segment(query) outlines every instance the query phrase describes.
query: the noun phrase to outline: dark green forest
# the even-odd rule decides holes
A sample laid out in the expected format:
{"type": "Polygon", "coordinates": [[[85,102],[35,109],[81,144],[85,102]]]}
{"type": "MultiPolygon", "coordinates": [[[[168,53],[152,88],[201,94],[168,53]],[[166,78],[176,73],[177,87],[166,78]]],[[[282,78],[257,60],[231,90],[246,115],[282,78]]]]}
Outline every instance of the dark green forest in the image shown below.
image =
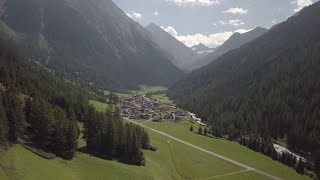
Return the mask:
{"type": "Polygon", "coordinates": [[[106,96],[98,90],[90,86],[59,75],[34,62],[22,59],[11,54],[3,45],[0,49],[0,80],[1,84],[0,95],[0,145],[9,148],[14,144],[19,143],[45,152],[54,154],[59,157],[66,159],[72,159],[76,154],[80,132],[79,126],[79,122],[84,123],[85,130],[84,134],[87,142],[87,147],[86,152],[105,156],[111,159],[118,159],[125,163],[137,165],[144,165],[144,159],[141,148],[150,149],[148,134],[141,128],[124,122],[120,116],[120,112],[118,108],[111,109],[104,113],[98,113],[93,107],[89,106],[88,98],[95,98],[99,100],[111,103],[117,103],[117,97],[112,93],[106,96]]]}
{"type": "Polygon", "coordinates": [[[318,171],[320,143],[320,85],[319,77],[320,69],[320,22],[318,18],[320,14],[320,2],[302,10],[299,14],[272,28],[259,38],[235,50],[229,52],[207,66],[194,71],[170,88],[168,92],[169,96],[177,101],[180,106],[198,114],[204,120],[212,126],[212,134],[218,137],[227,137],[232,140],[238,140],[242,137],[254,137],[258,140],[262,139],[267,142],[271,139],[280,140],[285,140],[290,148],[311,160],[315,165],[315,171],[318,171]]]}

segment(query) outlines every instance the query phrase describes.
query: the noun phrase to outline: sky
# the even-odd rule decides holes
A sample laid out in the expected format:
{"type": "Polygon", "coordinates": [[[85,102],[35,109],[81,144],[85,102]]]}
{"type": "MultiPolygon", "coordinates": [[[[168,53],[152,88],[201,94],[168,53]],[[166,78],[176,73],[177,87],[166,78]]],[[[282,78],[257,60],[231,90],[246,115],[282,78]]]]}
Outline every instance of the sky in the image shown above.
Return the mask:
{"type": "Polygon", "coordinates": [[[245,33],[259,26],[265,28],[269,28],[278,23],[282,22],[299,11],[304,7],[309,5],[319,0],[113,0],[129,17],[138,22],[143,26],[145,26],[152,22],[163,28],[170,34],[189,47],[202,43],[207,46],[214,48],[223,44],[234,32],[245,33]]]}

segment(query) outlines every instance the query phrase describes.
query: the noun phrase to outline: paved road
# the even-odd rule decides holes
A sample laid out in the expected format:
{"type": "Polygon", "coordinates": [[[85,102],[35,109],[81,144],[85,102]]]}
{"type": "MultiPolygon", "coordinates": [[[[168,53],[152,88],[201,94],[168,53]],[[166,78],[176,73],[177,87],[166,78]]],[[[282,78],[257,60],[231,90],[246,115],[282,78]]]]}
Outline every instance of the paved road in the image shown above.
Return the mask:
{"type": "Polygon", "coordinates": [[[207,150],[192,144],[177,138],[172,136],[168,134],[149,127],[142,124],[138,123],[134,121],[128,120],[135,124],[139,125],[145,128],[155,132],[169,138],[179,142],[196,149],[206,153],[224,160],[244,168],[249,171],[252,171],[257,173],[268,177],[272,179],[278,180],[282,180],[282,178],[277,177],[268,173],[264,172],[249,166],[239,162],[226,157],[213,152],[207,150]]]}

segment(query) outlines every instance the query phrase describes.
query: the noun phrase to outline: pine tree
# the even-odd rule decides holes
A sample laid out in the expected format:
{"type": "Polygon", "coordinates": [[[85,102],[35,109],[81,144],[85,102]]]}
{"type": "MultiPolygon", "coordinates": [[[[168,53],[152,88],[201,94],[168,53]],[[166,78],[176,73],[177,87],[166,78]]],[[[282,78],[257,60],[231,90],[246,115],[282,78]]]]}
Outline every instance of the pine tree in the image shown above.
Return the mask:
{"type": "Polygon", "coordinates": [[[97,130],[97,126],[96,126],[98,119],[98,115],[95,110],[94,107],[90,106],[89,107],[86,113],[84,123],[84,139],[86,140],[87,146],[87,147],[92,148],[95,140],[94,141],[96,133],[98,133],[97,130]]]}
{"type": "Polygon", "coordinates": [[[200,127],[199,125],[198,134],[202,134],[203,132],[201,125],[200,127]]]}
{"type": "Polygon", "coordinates": [[[55,118],[53,108],[50,103],[49,103],[43,99],[39,98],[35,98],[32,102],[30,115],[31,119],[30,120],[30,124],[32,131],[34,135],[34,140],[40,147],[46,149],[44,150],[49,150],[55,146],[55,139],[57,135],[55,126],[56,126],[55,118]]]}
{"type": "Polygon", "coordinates": [[[76,121],[69,120],[69,128],[66,134],[67,139],[65,147],[65,149],[64,153],[63,158],[68,159],[72,159],[74,157],[76,150],[78,146],[79,131],[79,127],[76,121]]]}
{"type": "Polygon", "coordinates": [[[133,138],[131,139],[133,139],[132,143],[128,146],[131,146],[131,154],[130,152],[131,157],[129,161],[129,163],[136,165],[141,165],[143,160],[143,154],[141,150],[140,151],[140,146],[138,142],[138,138],[135,132],[133,132],[133,138]]]}
{"type": "Polygon", "coordinates": [[[316,174],[319,180],[320,178],[320,150],[318,150],[318,151],[314,153],[314,169],[313,167],[315,174],[316,172],[316,174]]]}
{"type": "Polygon", "coordinates": [[[117,145],[116,144],[116,133],[115,124],[113,120],[108,117],[106,119],[107,122],[106,123],[105,131],[106,130],[103,136],[104,136],[104,140],[105,139],[103,143],[104,143],[104,153],[110,156],[113,156],[115,154],[117,145]]]}
{"type": "Polygon", "coordinates": [[[25,105],[24,110],[25,114],[26,122],[30,124],[32,121],[31,112],[32,106],[31,108],[32,104],[32,101],[30,97],[28,98],[26,98],[25,101],[25,105]]]}
{"type": "Polygon", "coordinates": [[[150,140],[149,136],[147,132],[143,131],[142,140],[142,148],[145,149],[150,149],[150,140]]]}
{"type": "Polygon", "coordinates": [[[22,101],[18,98],[18,93],[15,89],[11,88],[5,92],[3,99],[4,97],[4,105],[8,121],[9,128],[8,137],[10,142],[12,143],[16,143],[18,139],[18,138],[22,138],[25,133],[26,124],[23,109],[23,105],[22,101]]]}
{"type": "Polygon", "coordinates": [[[191,126],[190,129],[191,133],[193,130],[193,126],[191,126]]]}
{"type": "Polygon", "coordinates": [[[205,128],[204,131],[204,135],[207,136],[208,130],[207,132],[207,128],[205,128]]]}
{"type": "Polygon", "coordinates": [[[295,169],[297,173],[304,175],[305,164],[304,163],[300,157],[299,160],[297,164],[296,165],[295,169]]]}
{"type": "Polygon", "coordinates": [[[7,144],[7,140],[8,142],[7,138],[9,129],[8,124],[6,113],[3,105],[1,93],[0,96],[0,145],[6,146],[7,144]]]}

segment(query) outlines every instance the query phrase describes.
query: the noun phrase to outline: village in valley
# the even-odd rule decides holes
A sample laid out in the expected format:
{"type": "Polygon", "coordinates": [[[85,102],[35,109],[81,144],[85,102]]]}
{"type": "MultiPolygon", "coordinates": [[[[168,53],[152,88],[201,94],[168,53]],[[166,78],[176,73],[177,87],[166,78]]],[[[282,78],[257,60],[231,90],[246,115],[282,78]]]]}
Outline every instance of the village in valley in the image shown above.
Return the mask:
{"type": "Polygon", "coordinates": [[[148,97],[144,95],[135,94],[127,97],[123,97],[121,100],[121,111],[122,117],[125,117],[134,120],[139,120],[143,119],[148,120],[152,120],[156,122],[160,122],[165,120],[174,121],[178,121],[184,118],[192,118],[191,113],[179,108],[177,108],[173,105],[169,103],[162,103],[151,97],[148,97]]]}

